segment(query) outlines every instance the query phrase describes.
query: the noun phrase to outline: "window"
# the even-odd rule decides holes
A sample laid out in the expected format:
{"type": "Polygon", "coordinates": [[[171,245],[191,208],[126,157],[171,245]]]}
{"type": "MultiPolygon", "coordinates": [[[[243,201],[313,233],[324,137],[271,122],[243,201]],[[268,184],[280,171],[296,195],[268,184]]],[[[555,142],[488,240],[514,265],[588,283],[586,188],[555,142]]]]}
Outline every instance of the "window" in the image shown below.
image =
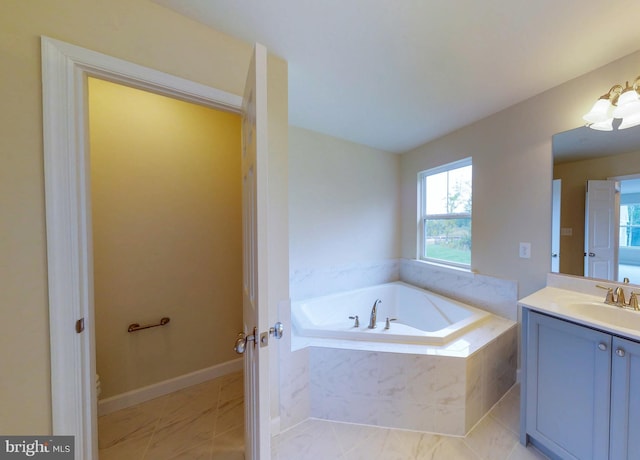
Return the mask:
{"type": "Polygon", "coordinates": [[[629,204],[622,204],[620,207],[620,236],[619,243],[620,247],[636,247],[640,246],[640,203],[631,203],[629,204]]]}
{"type": "Polygon", "coordinates": [[[419,237],[420,247],[420,259],[464,267],[470,267],[471,257],[471,222],[472,200],[472,162],[469,158],[460,161],[422,172],[418,176],[420,195],[419,237]]]}

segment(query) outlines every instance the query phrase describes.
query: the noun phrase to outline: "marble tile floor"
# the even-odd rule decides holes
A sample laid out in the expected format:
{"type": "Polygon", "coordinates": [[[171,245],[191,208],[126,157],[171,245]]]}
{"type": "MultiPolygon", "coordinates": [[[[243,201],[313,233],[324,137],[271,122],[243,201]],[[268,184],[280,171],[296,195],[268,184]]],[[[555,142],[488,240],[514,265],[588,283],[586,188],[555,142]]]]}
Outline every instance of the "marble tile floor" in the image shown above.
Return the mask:
{"type": "Polygon", "coordinates": [[[208,381],[98,418],[99,460],[244,460],[244,430],[243,375],[239,372],[208,381]]]}
{"type": "MultiPolygon", "coordinates": [[[[243,386],[242,373],[235,373],[158,398],[99,418],[99,460],[244,460],[243,386]]],[[[360,459],[397,460],[481,460],[541,460],[547,458],[531,447],[525,448],[518,442],[519,414],[519,386],[515,385],[494,407],[464,438],[352,424],[315,419],[310,419],[274,437],[272,441],[272,460],[356,460],[360,459]]]]}
{"type": "Polygon", "coordinates": [[[547,458],[532,447],[525,448],[519,442],[518,436],[519,424],[519,386],[515,385],[491,410],[464,438],[351,424],[315,419],[310,419],[284,432],[272,440],[272,460],[375,460],[482,460],[538,460],[547,458]]]}

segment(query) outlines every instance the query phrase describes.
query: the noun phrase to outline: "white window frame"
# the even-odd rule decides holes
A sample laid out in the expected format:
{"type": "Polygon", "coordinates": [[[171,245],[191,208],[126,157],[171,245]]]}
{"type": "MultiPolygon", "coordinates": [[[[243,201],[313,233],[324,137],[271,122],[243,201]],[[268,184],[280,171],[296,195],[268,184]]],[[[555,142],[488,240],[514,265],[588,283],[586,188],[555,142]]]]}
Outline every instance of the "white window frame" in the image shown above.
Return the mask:
{"type": "MultiPolygon", "coordinates": [[[[424,238],[426,214],[426,177],[448,171],[468,166],[473,166],[472,157],[468,157],[457,161],[419,172],[417,180],[418,184],[418,206],[417,215],[418,219],[417,244],[417,259],[423,261],[436,264],[466,269],[471,270],[471,262],[467,264],[453,262],[440,259],[429,258],[425,256],[425,238],[424,238]]],[[[472,212],[466,213],[452,213],[428,216],[432,218],[456,219],[459,218],[469,218],[473,229],[472,212]]],[[[473,179],[472,181],[472,202],[473,200],[473,179]]],[[[471,245],[473,248],[473,239],[471,245]]]]}

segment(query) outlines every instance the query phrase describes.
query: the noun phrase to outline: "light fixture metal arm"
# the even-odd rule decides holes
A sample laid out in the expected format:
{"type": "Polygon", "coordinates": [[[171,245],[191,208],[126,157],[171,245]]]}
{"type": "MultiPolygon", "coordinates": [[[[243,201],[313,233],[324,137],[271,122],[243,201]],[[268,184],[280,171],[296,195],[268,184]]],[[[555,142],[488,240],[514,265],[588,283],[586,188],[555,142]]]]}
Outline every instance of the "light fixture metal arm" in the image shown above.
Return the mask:
{"type": "Polygon", "coordinates": [[[612,86],[608,92],[601,96],[600,97],[599,99],[602,99],[609,100],[613,106],[617,105],[618,100],[624,89],[621,84],[617,84],[613,86],[612,86]]]}

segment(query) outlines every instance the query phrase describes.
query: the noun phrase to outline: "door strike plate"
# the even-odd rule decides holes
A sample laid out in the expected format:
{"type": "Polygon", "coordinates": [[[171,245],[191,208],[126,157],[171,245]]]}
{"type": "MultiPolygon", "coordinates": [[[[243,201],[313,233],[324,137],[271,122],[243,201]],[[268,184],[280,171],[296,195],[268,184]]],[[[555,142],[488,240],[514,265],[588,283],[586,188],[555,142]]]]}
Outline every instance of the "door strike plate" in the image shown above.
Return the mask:
{"type": "Polygon", "coordinates": [[[268,346],[269,338],[269,333],[267,332],[262,332],[260,335],[260,347],[264,347],[268,346]]]}

